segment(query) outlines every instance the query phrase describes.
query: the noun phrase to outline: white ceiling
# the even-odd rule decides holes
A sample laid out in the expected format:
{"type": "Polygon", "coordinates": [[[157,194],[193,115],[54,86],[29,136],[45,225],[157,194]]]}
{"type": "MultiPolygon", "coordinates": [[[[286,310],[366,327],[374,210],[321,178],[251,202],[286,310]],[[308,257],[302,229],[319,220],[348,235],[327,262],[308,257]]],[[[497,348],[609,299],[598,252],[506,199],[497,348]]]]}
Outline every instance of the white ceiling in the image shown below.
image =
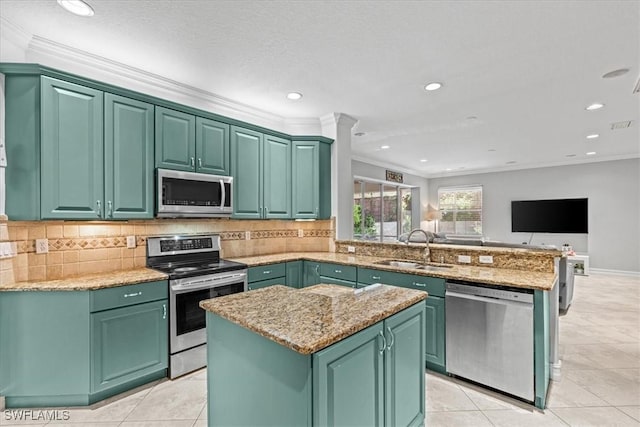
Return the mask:
{"type": "Polygon", "coordinates": [[[75,17],[58,6],[55,0],[0,0],[0,17],[28,33],[172,79],[281,116],[291,118],[321,117],[330,112],[343,112],[359,120],[354,132],[366,132],[351,139],[354,158],[428,177],[455,174],[640,157],[640,94],[632,93],[640,74],[640,1],[205,1],[87,0],[96,12],[92,18],[75,17]],[[630,68],[629,74],[606,80],[601,75],[619,68],[630,68]],[[635,120],[631,128],[611,131],[611,122],[635,120]],[[423,91],[424,83],[439,81],[445,86],[436,92],[423,91]],[[286,100],[285,93],[292,91],[304,93],[300,101],[286,100]],[[585,111],[585,107],[596,101],[607,105],[599,111],[585,111]],[[584,139],[591,132],[602,135],[594,141],[584,139]]]}

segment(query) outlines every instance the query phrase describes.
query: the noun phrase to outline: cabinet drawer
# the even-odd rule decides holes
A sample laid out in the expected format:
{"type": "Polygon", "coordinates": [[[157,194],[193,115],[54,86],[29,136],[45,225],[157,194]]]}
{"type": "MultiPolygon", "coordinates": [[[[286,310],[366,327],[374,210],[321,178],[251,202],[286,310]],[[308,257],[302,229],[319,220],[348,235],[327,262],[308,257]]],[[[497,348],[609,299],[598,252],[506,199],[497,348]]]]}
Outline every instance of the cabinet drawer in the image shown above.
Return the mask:
{"type": "Polygon", "coordinates": [[[320,275],[323,276],[355,282],[357,277],[357,267],[353,266],[348,266],[344,265],[334,264],[320,263],[320,275]]]}
{"type": "MultiPolygon", "coordinates": [[[[250,267],[248,270],[248,283],[259,281],[275,278],[286,277],[286,263],[276,263],[278,264],[263,265],[265,266],[250,267]]],[[[284,284],[285,280],[282,280],[282,284],[284,284]]]]}
{"type": "Polygon", "coordinates": [[[419,290],[423,290],[428,292],[429,296],[433,296],[444,297],[445,291],[445,280],[443,279],[431,277],[414,275],[412,278],[412,282],[409,286],[410,288],[419,290]]]}
{"type": "Polygon", "coordinates": [[[417,276],[410,275],[380,270],[365,268],[358,268],[358,283],[366,285],[377,283],[379,283],[396,286],[406,287],[410,287],[417,276]]]}
{"type": "Polygon", "coordinates": [[[276,277],[278,278],[273,278],[254,282],[250,282],[248,285],[248,291],[262,288],[274,285],[286,285],[286,279],[283,277],[276,277]]]}
{"type": "Polygon", "coordinates": [[[168,298],[168,281],[156,281],[133,285],[123,286],[99,290],[91,292],[90,299],[90,311],[95,312],[113,308],[121,307],[168,298]]]}
{"type": "Polygon", "coordinates": [[[344,286],[349,287],[356,288],[356,282],[352,281],[339,279],[331,277],[321,276],[320,277],[320,283],[325,284],[332,284],[344,286]]]}

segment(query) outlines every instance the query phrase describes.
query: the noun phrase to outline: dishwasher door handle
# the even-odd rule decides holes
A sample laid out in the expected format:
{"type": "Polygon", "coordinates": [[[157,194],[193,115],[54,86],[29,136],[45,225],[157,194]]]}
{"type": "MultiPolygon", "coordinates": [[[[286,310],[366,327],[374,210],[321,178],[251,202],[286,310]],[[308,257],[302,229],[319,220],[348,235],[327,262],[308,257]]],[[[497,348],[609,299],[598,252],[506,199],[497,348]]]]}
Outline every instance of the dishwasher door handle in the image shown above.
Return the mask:
{"type": "Polygon", "coordinates": [[[514,306],[523,308],[529,306],[533,308],[533,302],[516,301],[494,298],[486,297],[475,295],[469,294],[450,291],[445,291],[445,297],[453,297],[463,299],[473,300],[488,303],[498,304],[508,306],[514,306]]]}

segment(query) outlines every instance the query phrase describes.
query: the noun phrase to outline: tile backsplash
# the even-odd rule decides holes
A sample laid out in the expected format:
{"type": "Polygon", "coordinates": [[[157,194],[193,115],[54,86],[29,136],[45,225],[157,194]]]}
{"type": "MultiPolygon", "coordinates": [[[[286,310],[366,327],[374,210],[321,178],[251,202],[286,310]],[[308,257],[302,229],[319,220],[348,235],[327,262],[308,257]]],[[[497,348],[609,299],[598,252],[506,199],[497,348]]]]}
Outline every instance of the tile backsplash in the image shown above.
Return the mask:
{"type": "Polygon", "coordinates": [[[13,256],[0,258],[0,283],[10,283],[24,281],[53,280],[64,277],[121,270],[144,266],[146,262],[146,238],[150,236],[180,234],[215,233],[221,236],[221,257],[229,258],[286,252],[331,251],[335,232],[334,220],[304,221],[279,220],[181,219],[165,219],[161,220],[108,222],[56,221],[0,221],[0,243],[11,245],[13,256]],[[48,254],[36,254],[36,239],[48,239],[48,254]],[[127,248],[127,236],[135,236],[136,248],[127,248]]]}

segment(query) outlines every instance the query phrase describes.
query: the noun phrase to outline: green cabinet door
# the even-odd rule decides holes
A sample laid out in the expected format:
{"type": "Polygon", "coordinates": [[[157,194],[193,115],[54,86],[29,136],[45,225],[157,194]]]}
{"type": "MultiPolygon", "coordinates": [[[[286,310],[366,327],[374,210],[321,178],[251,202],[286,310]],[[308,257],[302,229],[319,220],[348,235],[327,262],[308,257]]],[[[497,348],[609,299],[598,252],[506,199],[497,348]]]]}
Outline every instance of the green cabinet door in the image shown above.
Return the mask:
{"type": "Polygon", "coordinates": [[[195,171],[195,116],[181,112],[162,107],[155,107],[155,161],[156,167],[176,170],[191,171],[195,171]]]}
{"type": "Polygon", "coordinates": [[[154,172],[154,105],[111,94],[105,93],[105,127],[104,131],[105,161],[105,219],[136,219],[153,218],[154,208],[154,172]]]}
{"type": "Polygon", "coordinates": [[[198,117],[196,119],[196,143],[195,147],[196,157],[196,170],[201,173],[221,175],[230,175],[230,170],[229,166],[230,158],[230,140],[229,133],[230,129],[229,125],[209,119],[198,117]]]}
{"type": "Polygon", "coordinates": [[[303,283],[304,261],[291,261],[286,263],[286,280],[285,284],[290,287],[297,288],[303,288],[303,283]]]}
{"type": "Polygon", "coordinates": [[[285,219],[291,217],[291,141],[281,138],[268,135],[264,135],[263,164],[263,174],[262,178],[263,192],[263,205],[264,207],[263,218],[276,218],[285,219]]]}
{"type": "Polygon", "coordinates": [[[91,314],[91,361],[92,365],[91,382],[91,392],[95,393],[112,388],[145,375],[166,369],[168,360],[168,344],[167,299],[98,312],[91,314]]]}
{"type": "Polygon", "coordinates": [[[314,218],[318,218],[319,212],[320,171],[319,156],[319,142],[315,141],[293,141],[292,146],[292,217],[297,219],[314,218]]]}
{"type": "Polygon", "coordinates": [[[423,426],[425,418],[425,377],[424,373],[425,359],[425,313],[424,304],[417,304],[386,319],[384,325],[387,343],[385,359],[385,426],[423,426]]]}
{"type": "Polygon", "coordinates": [[[262,166],[263,134],[250,130],[232,126],[231,131],[231,173],[234,178],[233,189],[233,218],[258,219],[263,216],[261,176],[262,178],[262,166]]]}
{"type": "Polygon", "coordinates": [[[426,367],[442,373],[446,373],[445,354],[445,298],[430,295],[426,301],[426,314],[427,318],[426,329],[426,367]]]}
{"type": "Polygon", "coordinates": [[[320,283],[320,271],[321,263],[310,261],[304,261],[303,282],[303,287],[311,286],[320,283]]]}
{"type": "Polygon", "coordinates": [[[313,426],[384,426],[384,365],[383,322],[380,322],[313,355],[313,426]]]}
{"type": "Polygon", "coordinates": [[[102,219],[104,210],[103,187],[103,92],[47,77],[41,77],[41,100],[42,104],[41,129],[41,219],[102,219]]]}

